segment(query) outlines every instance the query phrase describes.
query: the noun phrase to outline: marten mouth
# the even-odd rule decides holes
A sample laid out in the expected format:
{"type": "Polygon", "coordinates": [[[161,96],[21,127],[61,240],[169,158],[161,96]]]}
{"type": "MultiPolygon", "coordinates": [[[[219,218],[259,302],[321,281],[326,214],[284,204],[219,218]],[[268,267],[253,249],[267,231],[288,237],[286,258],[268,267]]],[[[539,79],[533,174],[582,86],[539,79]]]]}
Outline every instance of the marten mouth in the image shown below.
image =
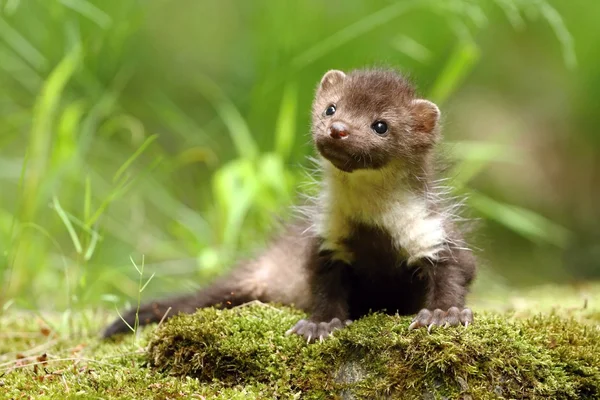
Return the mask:
{"type": "Polygon", "coordinates": [[[345,172],[351,172],[358,168],[359,168],[355,159],[350,155],[337,149],[332,148],[332,146],[328,146],[319,141],[317,144],[317,148],[320,154],[326,159],[330,162],[338,169],[345,172]]]}

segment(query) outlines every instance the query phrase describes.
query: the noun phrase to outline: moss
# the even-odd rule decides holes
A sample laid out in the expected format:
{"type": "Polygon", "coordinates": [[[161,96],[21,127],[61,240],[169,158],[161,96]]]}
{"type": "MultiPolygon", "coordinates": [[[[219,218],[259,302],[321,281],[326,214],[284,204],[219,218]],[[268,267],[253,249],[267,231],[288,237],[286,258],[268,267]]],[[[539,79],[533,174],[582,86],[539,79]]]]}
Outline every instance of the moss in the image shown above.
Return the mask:
{"type": "Polygon", "coordinates": [[[245,386],[266,388],[268,397],[297,394],[303,398],[327,398],[342,393],[354,393],[360,398],[375,398],[387,394],[411,398],[471,397],[476,399],[495,398],[547,398],[564,399],[597,398],[600,394],[600,331],[596,325],[572,317],[562,318],[557,315],[538,315],[523,319],[491,313],[479,313],[476,324],[467,328],[408,331],[410,318],[373,314],[336,333],[336,337],[323,343],[308,345],[296,336],[286,337],[284,333],[302,314],[290,308],[253,305],[233,310],[203,310],[194,315],[180,315],[161,327],[150,341],[148,351],[150,364],[160,371],[179,376],[184,375],[198,378],[200,382],[218,382],[226,387],[245,386]]]}
{"type": "MultiPolygon", "coordinates": [[[[239,400],[251,398],[264,398],[272,390],[264,384],[237,386],[215,382],[207,384],[193,378],[181,378],[159,373],[147,367],[146,354],[147,338],[156,327],[149,327],[141,332],[140,339],[135,341],[129,336],[110,342],[102,341],[96,336],[99,329],[112,317],[112,313],[77,315],[73,323],[80,328],[85,325],[84,320],[92,320],[93,325],[76,334],[54,331],[30,313],[12,312],[2,317],[2,329],[0,333],[0,399],[49,398],[147,399],[188,399],[192,393],[195,398],[207,398],[219,400],[239,400]]],[[[47,315],[47,320],[59,326],[62,315],[47,315]]]]}
{"type": "MultiPolygon", "coordinates": [[[[574,288],[544,288],[530,292],[520,292],[509,311],[485,311],[482,302],[471,301],[478,309],[476,324],[468,328],[410,332],[406,329],[410,319],[376,314],[357,321],[322,344],[308,345],[296,336],[286,337],[283,333],[304,314],[290,308],[256,304],[227,311],[204,310],[192,316],[178,316],[158,328],[151,326],[144,329],[136,342],[131,334],[105,343],[97,338],[98,331],[114,316],[114,312],[80,312],[62,315],[44,314],[47,325],[32,314],[10,310],[0,318],[0,398],[157,398],[255,399],[290,398],[352,398],[377,398],[379,393],[402,399],[469,398],[476,399],[499,398],[599,398],[600,338],[600,285],[587,287],[585,298],[574,288]],[[71,323],[64,323],[69,315],[74,318],[71,323]]],[[[501,304],[511,303],[507,294],[501,304]]]]}

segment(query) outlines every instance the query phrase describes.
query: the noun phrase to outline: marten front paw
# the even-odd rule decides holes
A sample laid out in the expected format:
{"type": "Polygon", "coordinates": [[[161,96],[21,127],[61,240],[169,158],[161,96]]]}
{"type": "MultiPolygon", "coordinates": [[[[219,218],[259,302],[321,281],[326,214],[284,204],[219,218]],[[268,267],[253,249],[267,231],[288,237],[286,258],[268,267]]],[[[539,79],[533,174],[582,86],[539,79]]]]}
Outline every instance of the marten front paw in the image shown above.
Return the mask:
{"type": "Polygon", "coordinates": [[[287,331],[285,335],[296,334],[302,336],[307,339],[308,344],[314,342],[318,339],[320,341],[330,336],[335,330],[340,329],[350,324],[352,320],[347,320],[343,322],[338,318],[334,318],[329,322],[316,322],[304,319],[300,320],[296,325],[287,331]]]}
{"type": "Polygon", "coordinates": [[[472,310],[468,308],[460,309],[457,307],[451,307],[446,311],[439,309],[432,311],[428,309],[421,309],[413,320],[409,327],[410,330],[423,327],[427,327],[428,332],[435,326],[454,326],[463,325],[466,327],[473,322],[473,314],[472,310]]]}

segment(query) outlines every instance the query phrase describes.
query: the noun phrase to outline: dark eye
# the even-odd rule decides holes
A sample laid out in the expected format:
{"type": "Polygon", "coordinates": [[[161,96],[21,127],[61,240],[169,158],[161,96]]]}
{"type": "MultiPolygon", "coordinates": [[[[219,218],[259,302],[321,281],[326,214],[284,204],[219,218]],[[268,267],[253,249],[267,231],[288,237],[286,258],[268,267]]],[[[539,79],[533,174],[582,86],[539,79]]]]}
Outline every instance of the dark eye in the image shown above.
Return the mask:
{"type": "Polygon", "coordinates": [[[336,106],[334,104],[330,104],[325,111],[325,115],[329,116],[333,115],[336,111],[336,106]]]}
{"type": "Polygon", "coordinates": [[[388,127],[386,123],[382,121],[375,121],[371,126],[371,127],[377,134],[381,135],[385,134],[388,130],[388,127]]]}

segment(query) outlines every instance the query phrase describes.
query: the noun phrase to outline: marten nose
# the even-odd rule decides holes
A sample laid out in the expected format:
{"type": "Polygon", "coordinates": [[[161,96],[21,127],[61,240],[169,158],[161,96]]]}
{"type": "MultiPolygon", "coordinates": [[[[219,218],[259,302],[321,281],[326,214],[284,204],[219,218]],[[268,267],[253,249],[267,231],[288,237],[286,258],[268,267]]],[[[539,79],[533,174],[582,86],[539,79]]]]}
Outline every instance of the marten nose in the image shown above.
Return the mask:
{"type": "Polygon", "coordinates": [[[329,136],[335,139],[341,139],[345,138],[349,135],[349,131],[347,126],[344,124],[340,122],[334,122],[329,129],[329,136]]]}

